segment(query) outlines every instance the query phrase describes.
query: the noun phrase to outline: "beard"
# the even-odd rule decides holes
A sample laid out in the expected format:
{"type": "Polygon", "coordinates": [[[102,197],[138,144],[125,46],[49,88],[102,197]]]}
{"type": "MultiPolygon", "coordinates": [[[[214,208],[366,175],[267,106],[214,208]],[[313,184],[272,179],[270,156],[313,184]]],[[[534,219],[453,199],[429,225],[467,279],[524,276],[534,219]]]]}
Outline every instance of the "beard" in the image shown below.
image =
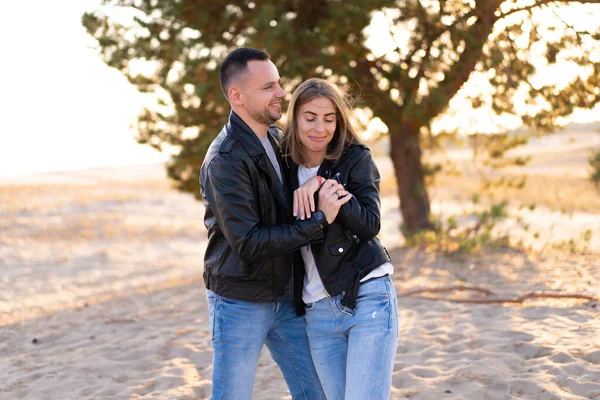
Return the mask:
{"type": "Polygon", "coordinates": [[[261,110],[257,110],[249,111],[250,114],[253,119],[258,122],[265,125],[270,125],[274,123],[279,120],[282,116],[281,111],[275,112],[270,111],[267,105],[265,109],[261,110]]]}

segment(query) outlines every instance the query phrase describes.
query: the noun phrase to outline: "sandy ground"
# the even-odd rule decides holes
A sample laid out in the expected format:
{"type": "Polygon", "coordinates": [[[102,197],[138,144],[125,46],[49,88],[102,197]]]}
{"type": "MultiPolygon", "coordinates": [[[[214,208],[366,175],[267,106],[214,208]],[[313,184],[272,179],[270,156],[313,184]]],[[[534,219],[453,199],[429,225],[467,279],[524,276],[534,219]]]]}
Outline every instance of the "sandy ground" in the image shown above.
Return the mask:
{"type": "MultiPolygon", "coordinates": [[[[169,190],[158,167],[143,167],[108,170],[92,170],[24,177],[0,182],[0,399],[208,399],[211,391],[211,352],[205,292],[201,278],[206,233],[202,225],[203,207],[189,196],[169,190]]],[[[384,198],[382,240],[391,251],[395,266],[394,281],[399,294],[400,334],[393,379],[392,399],[600,399],[600,306],[597,301],[544,299],[529,300],[521,304],[476,304],[408,297],[409,290],[464,285],[493,291],[496,296],[511,297],[534,291],[585,294],[600,297],[600,244],[592,240],[588,253],[568,254],[544,246],[542,252],[488,251],[478,256],[443,256],[400,247],[403,241],[397,230],[400,219],[396,199],[384,198]]],[[[549,235],[531,243],[540,246],[590,228],[600,237],[600,216],[578,212],[566,219],[547,210],[538,210],[527,217],[549,235]]],[[[266,351],[260,358],[255,387],[255,399],[290,399],[280,372],[266,351]]],[[[440,294],[457,300],[479,296],[475,291],[456,291],[440,294]]],[[[440,203],[433,207],[447,210],[460,204],[440,203]]],[[[509,227],[515,235],[528,235],[509,227]]]]}

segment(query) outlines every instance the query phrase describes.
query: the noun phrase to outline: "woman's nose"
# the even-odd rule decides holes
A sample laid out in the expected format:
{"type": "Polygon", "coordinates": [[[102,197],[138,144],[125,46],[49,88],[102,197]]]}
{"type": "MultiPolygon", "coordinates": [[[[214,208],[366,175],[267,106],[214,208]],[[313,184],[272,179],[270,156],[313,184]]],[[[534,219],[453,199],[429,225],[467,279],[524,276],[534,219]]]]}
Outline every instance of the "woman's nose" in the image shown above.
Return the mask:
{"type": "Polygon", "coordinates": [[[322,132],[324,129],[323,122],[317,119],[316,124],[316,131],[318,132],[322,132]]]}

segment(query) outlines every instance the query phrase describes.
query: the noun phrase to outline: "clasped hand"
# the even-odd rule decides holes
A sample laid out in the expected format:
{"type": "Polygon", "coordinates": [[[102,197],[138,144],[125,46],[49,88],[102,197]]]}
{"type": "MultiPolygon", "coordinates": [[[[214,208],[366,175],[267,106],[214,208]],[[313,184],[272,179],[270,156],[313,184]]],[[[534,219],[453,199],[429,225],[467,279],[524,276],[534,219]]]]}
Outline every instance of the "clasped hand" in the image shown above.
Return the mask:
{"type": "Polygon", "coordinates": [[[326,180],[322,185],[319,185],[319,180],[316,176],[311,178],[293,192],[293,215],[303,220],[311,217],[311,212],[315,211],[314,193],[319,191],[318,198],[319,209],[323,211],[327,219],[328,223],[332,223],[335,219],[341,206],[351,200],[352,196],[341,184],[332,179],[326,180]]]}

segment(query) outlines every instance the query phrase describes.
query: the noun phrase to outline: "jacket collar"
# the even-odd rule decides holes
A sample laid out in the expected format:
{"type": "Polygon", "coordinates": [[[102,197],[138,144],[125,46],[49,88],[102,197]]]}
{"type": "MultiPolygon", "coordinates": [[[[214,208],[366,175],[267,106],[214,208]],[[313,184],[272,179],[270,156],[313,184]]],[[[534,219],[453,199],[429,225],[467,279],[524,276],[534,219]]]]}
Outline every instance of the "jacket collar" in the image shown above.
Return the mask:
{"type": "Polygon", "coordinates": [[[230,112],[229,120],[226,127],[229,134],[233,136],[242,143],[247,153],[252,157],[254,157],[264,153],[264,149],[257,136],[247,124],[233,111],[230,112]]]}
{"type": "MultiPolygon", "coordinates": [[[[357,149],[369,149],[365,144],[352,144],[344,151],[340,160],[336,161],[325,159],[321,164],[318,170],[317,174],[326,179],[336,179],[336,175],[342,167],[343,163],[347,161],[347,159],[352,157],[356,153],[357,149]]],[[[299,185],[297,174],[299,166],[294,162],[292,160],[289,170],[289,182],[292,190],[298,189],[299,185]]],[[[345,177],[340,175],[339,178],[341,181],[345,181],[345,177]]]]}
{"type": "Polygon", "coordinates": [[[226,128],[228,134],[239,140],[247,153],[254,160],[255,164],[264,174],[268,176],[268,182],[270,190],[274,197],[284,208],[288,208],[289,200],[284,186],[285,182],[285,177],[280,152],[278,146],[278,142],[273,136],[269,129],[267,133],[278,159],[283,181],[283,185],[276,173],[266,153],[262,144],[256,135],[248,125],[232,110],[226,128]]]}

